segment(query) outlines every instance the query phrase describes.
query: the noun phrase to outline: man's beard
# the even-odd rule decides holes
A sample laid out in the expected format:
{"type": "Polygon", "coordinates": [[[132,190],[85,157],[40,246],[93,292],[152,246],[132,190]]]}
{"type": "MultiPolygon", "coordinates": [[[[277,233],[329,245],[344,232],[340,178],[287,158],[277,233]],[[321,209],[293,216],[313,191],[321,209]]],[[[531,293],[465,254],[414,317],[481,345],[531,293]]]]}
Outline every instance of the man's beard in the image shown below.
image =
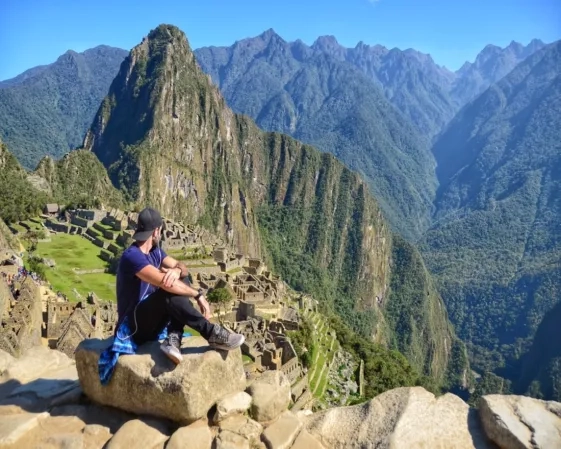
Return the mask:
{"type": "Polygon", "coordinates": [[[152,241],[153,247],[155,247],[159,246],[160,238],[158,237],[152,237],[152,241]]]}

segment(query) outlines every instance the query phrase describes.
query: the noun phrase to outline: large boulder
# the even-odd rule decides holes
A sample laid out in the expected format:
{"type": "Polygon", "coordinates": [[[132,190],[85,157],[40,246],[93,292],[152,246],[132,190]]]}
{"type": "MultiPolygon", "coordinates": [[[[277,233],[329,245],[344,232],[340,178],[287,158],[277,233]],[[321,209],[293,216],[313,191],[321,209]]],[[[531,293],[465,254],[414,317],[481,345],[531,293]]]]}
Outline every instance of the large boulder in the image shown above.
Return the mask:
{"type": "Polygon", "coordinates": [[[396,449],[430,448],[435,449],[482,449],[491,447],[486,439],[475,415],[464,401],[452,394],[446,394],[438,398],[421,387],[404,387],[388,391],[361,405],[330,409],[310,416],[306,422],[306,429],[325,446],[341,449],[391,448],[396,449]]]}
{"type": "Polygon", "coordinates": [[[100,354],[111,342],[92,339],[83,341],[77,348],[75,356],[80,383],[85,394],[95,402],[119,408],[133,413],[157,416],[188,424],[206,416],[211,407],[219,400],[228,394],[245,390],[246,382],[240,349],[228,352],[211,350],[201,336],[184,339],[182,350],[184,360],[177,366],[160,351],[158,342],[151,342],[141,346],[137,354],[120,356],[110,382],[106,386],[101,385],[98,372],[98,362],[100,354]]]}
{"type": "Polygon", "coordinates": [[[248,392],[252,397],[251,413],[254,419],[259,422],[266,422],[274,420],[280,416],[288,408],[291,398],[291,394],[290,383],[282,371],[266,371],[248,387],[248,392]]]}
{"type": "Polygon", "coordinates": [[[522,396],[487,395],[481,398],[479,404],[480,417],[487,436],[501,448],[506,449],[538,449],[561,448],[561,403],[550,401],[549,402],[522,396]]]}

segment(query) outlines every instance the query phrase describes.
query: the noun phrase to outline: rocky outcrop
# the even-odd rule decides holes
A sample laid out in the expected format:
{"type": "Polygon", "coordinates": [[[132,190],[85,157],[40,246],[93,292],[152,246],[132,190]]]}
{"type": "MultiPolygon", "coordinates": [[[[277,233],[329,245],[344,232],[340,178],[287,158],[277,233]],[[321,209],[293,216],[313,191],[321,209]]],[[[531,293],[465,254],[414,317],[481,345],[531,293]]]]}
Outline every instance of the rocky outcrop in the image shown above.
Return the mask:
{"type": "Polygon", "coordinates": [[[477,449],[490,448],[474,414],[470,412],[469,406],[457,396],[448,393],[438,398],[420,387],[413,388],[400,388],[388,391],[361,405],[331,409],[311,416],[307,422],[307,430],[316,437],[327,447],[342,449],[375,448],[418,448],[427,447],[434,448],[477,449]]]}
{"type": "Polygon", "coordinates": [[[550,401],[549,402],[522,396],[487,395],[481,398],[479,404],[479,410],[483,426],[487,435],[502,449],[536,449],[561,448],[561,403],[550,401]]]}
{"type": "Polygon", "coordinates": [[[30,349],[20,358],[5,357],[0,354],[0,404],[16,404],[30,410],[37,411],[57,405],[81,394],[77,373],[74,361],[59,351],[54,351],[42,346],[38,346],[30,349]]]}
{"type": "Polygon", "coordinates": [[[210,350],[206,341],[201,336],[184,339],[182,351],[185,359],[176,367],[161,351],[158,342],[152,342],[141,346],[136,355],[120,357],[110,382],[105,386],[101,385],[98,372],[98,362],[100,353],[107,347],[109,341],[93,340],[85,340],[78,347],[75,354],[76,364],[83,391],[89,398],[98,403],[111,406],[134,413],[151,415],[170,419],[179,422],[190,423],[206,416],[211,407],[228,394],[243,391],[246,383],[240,350],[226,352],[210,350]]]}
{"type": "Polygon", "coordinates": [[[254,419],[260,422],[268,422],[276,419],[281,413],[287,409],[291,399],[290,383],[282,371],[266,371],[248,387],[248,391],[252,398],[251,413],[254,419]]]}
{"type": "MultiPolygon", "coordinates": [[[[183,350],[186,361],[177,366],[168,364],[167,358],[160,358],[157,345],[147,345],[139,355],[122,357],[114,375],[124,376],[117,382],[123,392],[110,391],[145,407],[132,414],[115,408],[92,403],[85,395],[60,393],[68,380],[62,376],[61,364],[74,362],[55,351],[40,347],[20,359],[3,357],[10,369],[2,368],[4,382],[0,384],[0,449],[18,449],[24,447],[39,447],[43,449],[77,448],[92,449],[100,448],[223,449],[366,449],[432,448],[436,449],[561,448],[561,404],[517,396],[483,396],[478,413],[455,395],[449,394],[436,398],[421,387],[393,389],[361,405],[331,409],[315,414],[308,410],[293,413],[287,410],[288,400],[284,375],[273,371],[264,373],[261,382],[255,382],[248,388],[253,404],[258,403],[258,418],[272,418],[262,424],[248,417],[245,410],[249,396],[243,392],[245,381],[237,387],[237,392],[223,395],[222,400],[211,400],[227,414],[217,423],[210,422],[211,413],[185,427],[167,419],[148,418],[140,415],[154,414],[154,405],[149,403],[158,399],[173,410],[178,406],[167,397],[171,390],[185,402],[189,391],[194,404],[201,405],[201,395],[213,396],[224,385],[214,380],[223,374],[216,366],[225,365],[235,373],[239,362],[229,361],[230,354],[240,361],[240,354],[231,353],[227,356],[201,348],[201,338],[190,338],[183,350]],[[48,402],[40,401],[35,405],[29,398],[22,400],[5,376],[8,371],[19,376],[18,387],[25,391],[33,391],[33,386],[48,378],[53,395],[48,402]],[[37,355],[38,368],[35,372],[30,363],[30,355],[37,355]],[[46,354],[58,362],[48,364],[46,354]],[[131,387],[124,384],[126,379],[134,383],[131,387]],[[142,385],[137,373],[144,373],[142,385]],[[208,386],[206,378],[212,381],[212,389],[208,386]],[[194,389],[197,385],[202,389],[198,394],[194,389]]],[[[77,358],[85,363],[99,350],[100,341],[88,341],[77,358]]],[[[96,380],[81,376],[83,384],[96,380]]],[[[190,407],[183,401],[181,407],[190,407]]]]}

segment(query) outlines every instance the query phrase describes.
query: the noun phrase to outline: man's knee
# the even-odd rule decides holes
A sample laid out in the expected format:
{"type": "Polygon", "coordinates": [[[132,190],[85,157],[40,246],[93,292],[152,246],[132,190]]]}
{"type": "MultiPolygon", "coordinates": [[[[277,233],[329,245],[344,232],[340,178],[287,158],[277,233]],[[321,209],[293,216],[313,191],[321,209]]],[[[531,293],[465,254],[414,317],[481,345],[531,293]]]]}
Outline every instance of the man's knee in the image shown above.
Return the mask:
{"type": "Polygon", "coordinates": [[[189,309],[193,308],[193,306],[189,297],[185,296],[173,295],[169,295],[166,299],[167,303],[171,306],[177,308],[185,308],[189,309]]]}

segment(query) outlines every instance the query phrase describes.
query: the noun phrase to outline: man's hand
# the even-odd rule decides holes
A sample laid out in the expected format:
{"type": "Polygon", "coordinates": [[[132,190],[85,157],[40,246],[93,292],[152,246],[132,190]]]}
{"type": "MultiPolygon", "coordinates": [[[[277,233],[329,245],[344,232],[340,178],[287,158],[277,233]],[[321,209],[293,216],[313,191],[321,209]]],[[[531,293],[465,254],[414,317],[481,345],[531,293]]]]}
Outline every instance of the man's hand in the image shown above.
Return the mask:
{"type": "Polygon", "coordinates": [[[181,269],[179,268],[168,268],[162,267],[161,270],[165,274],[162,283],[165,287],[169,288],[173,286],[174,282],[180,278],[181,273],[181,269]]]}
{"type": "Polygon", "coordinates": [[[211,313],[209,304],[206,299],[204,295],[201,295],[197,301],[198,304],[201,312],[208,321],[211,317],[211,313]]]}

